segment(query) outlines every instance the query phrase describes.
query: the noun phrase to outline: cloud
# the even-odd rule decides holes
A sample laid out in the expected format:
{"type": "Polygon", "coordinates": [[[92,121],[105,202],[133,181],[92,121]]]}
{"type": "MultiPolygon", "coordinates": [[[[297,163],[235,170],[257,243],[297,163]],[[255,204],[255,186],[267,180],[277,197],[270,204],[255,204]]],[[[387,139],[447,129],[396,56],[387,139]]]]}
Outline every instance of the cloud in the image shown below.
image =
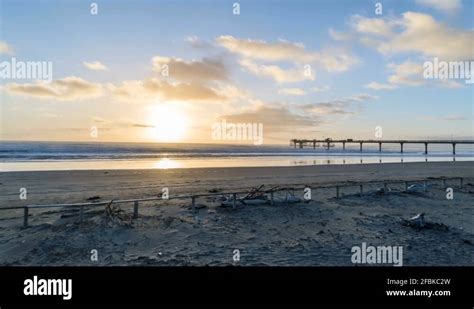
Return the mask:
{"type": "Polygon", "coordinates": [[[326,86],[322,87],[313,87],[308,90],[306,90],[299,88],[285,88],[279,89],[278,93],[281,95],[292,95],[299,96],[306,95],[310,93],[317,92],[322,92],[326,91],[330,89],[330,87],[326,86]]]}
{"type": "Polygon", "coordinates": [[[450,115],[448,116],[447,116],[443,118],[442,119],[442,120],[453,121],[461,121],[468,120],[468,118],[463,116],[455,115],[450,115]]]}
{"type": "Polygon", "coordinates": [[[416,3],[422,6],[433,8],[442,11],[446,12],[451,13],[455,12],[462,8],[462,4],[461,0],[416,0],[416,3]]]}
{"type": "Polygon", "coordinates": [[[306,93],[308,92],[300,88],[281,88],[283,89],[279,89],[278,92],[281,95],[291,95],[300,96],[308,94],[306,93]]]}
{"type": "Polygon", "coordinates": [[[396,85],[379,83],[377,82],[372,82],[366,85],[365,84],[365,88],[376,90],[392,90],[397,88],[397,86],[396,85]]]}
{"type": "Polygon", "coordinates": [[[96,123],[106,124],[110,123],[110,121],[104,118],[97,116],[93,116],[92,115],[91,120],[96,123]]]}
{"type": "Polygon", "coordinates": [[[199,101],[226,101],[229,99],[214,89],[200,84],[178,83],[171,83],[167,81],[162,81],[153,78],[146,80],[135,80],[125,81],[117,86],[110,84],[108,86],[109,90],[117,97],[128,101],[133,100],[139,101],[159,98],[165,100],[199,101]]]}
{"type": "Polygon", "coordinates": [[[107,67],[105,65],[98,61],[93,61],[95,62],[83,62],[83,65],[87,68],[91,70],[98,71],[103,70],[107,70],[107,67]]]}
{"type": "Polygon", "coordinates": [[[394,23],[383,19],[377,18],[366,18],[359,15],[356,15],[351,18],[351,22],[352,26],[357,32],[371,34],[384,37],[388,37],[393,35],[393,31],[394,23]]]}
{"type": "Polygon", "coordinates": [[[230,52],[238,55],[242,58],[240,64],[250,72],[259,76],[264,76],[273,78],[278,82],[296,82],[309,79],[314,79],[313,75],[307,76],[303,74],[303,70],[297,68],[308,64],[318,66],[323,68],[329,72],[339,72],[347,70],[360,61],[343,48],[327,48],[321,51],[308,51],[303,43],[295,43],[281,39],[273,43],[260,40],[244,39],[240,39],[227,35],[216,38],[216,43],[226,49],[230,52]],[[281,62],[292,63],[296,68],[284,70],[279,66],[274,63],[281,62]],[[267,64],[260,64],[257,62],[264,62],[267,64]]]}
{"type": "Polygon", "coordinates": [[[253,110],[227,115],[221,116],[220,119],[226,119],[227,122],[242,123],[263,123],[265,131],[269,130],[274,132],[284,132],[290,128],[309,127],[313,127],[322,124],[322,121],[317,117],[313,115],[304,115],[292,112],[288,106],[284,106],[280,104],[274,104],[271,106],[265,104],[256,106],[253,110]]]}
{"type": "Polygon", "coordinates": [[[276,65],[268,65],[258,64],[252,61],[247,59],[242,59],[239,63],[249,72],[255,75],[264,77],[268,77],[274,79],[278,83],[291,83],[303,81],[308,80],[314,80],[314,74],[306,74],[305,68],[301,66],[301,69],[283,69],[276,65]]]}
{"type": "Polygon", "coordinates": [[[368,94],[359,94],[348,97],[321,102],[307,104],[300,106],[305,112],[314,114],[319,115],[340,115],[355,114],[356,110],[360,108],[359,104],[361,103],[370,101],[378,99],[379,97],[368,94]]]}
{"type": "Polygon", "coordinates": [[[391,90],[396,89],[400,86],[421,86],[430,83],[447,88],[459,88],[464,86],[458,82],[453,80],[443,79],[425,79],[423,75],[424,68],[422,64],[407,59],[405,62],[399,64],[389,63],[387,67],[391,73],[388,78],[388,82],[385,83],[372,82],[364,86],[367,88],[377,90],[391,90]]]}
{"type": "Polygon", "coordinates": [[[239,39],[229,35],[221,36],[216,39],[217,43],[231,52],[242,55],[246,58],[269,61],[288,61],[304,63],[312,62],[316,59],[317,55],[307,51],[302,43],[294,43],[284,40],[280,40],[275,43],[268,43],[262,40],[243,39],[239,39]]]}
{"type": "Polygon", "coordinates": [[[133,127],[144,128],[154,128],[157,126],[145,124],[140,124],[136,123],[138,124],[132,124],[133,127]]]}
{"type": "Polygon", "coordinates": [[[162,70],[165,69],[164,65],[168,65],[169,76],[174,79],[182,81],[189,81],[202,83],[209,81],[224,81],[228,79],[228,71],[223,62],[218,59],[205,58],[200,61],[185,61],[181,59],[172,57],[173,58],[157,56],[152,58],[153,70],[162,74],[162,70]]]}
{"type": "Polygon", "coordinates": [[[348,33],[337,31],[331,28],[329,28],[328,32],[331,38],[336,41],[345,41],[350,40],[352,39],[352,35],[348,33]]]}
{"type": "Polygon", "coordinates": [[[14,52],[12,47],[7,43],[3,41],[0,41],[0,54],[5,54],[12,55],[14,52]]]}
{"type": "Polygon", "coordinates": [[[179,58],[156,56],[152,58],[153,71],[161,73],[166,72],[170,75],[160,76],[161,79],[156,78],[152,78],[144,80],[132,80],[124,81],[118,85],[109,84],[108,89],[117,97],[123,100],[132,101],[152,100],[156,99],[167,100],[194,101],[227,102],[245,95],[234,86],[223,83],[228,81],[228,69],[220,59],[216,58],[206,58],[199,60],[187,61],[179,58]]]}
{"type": "Polygon", "coordinates": [[[189,36],[185,38],[184,41],[190,44],[193,48],[202,49],[210,49],[214,48],[214,45],[206,41],[200,39],[196,36],[189,36]]]}
{"type": "Polygon", "coordinates": [[[53,99],[61,101],[66,101],[79,100],[98,97],[102,94],[102,85],[90,82],[75,76],[72,76],[61,79],[52,81],[50,84],[43,81],[38,81],[34,83],[23,83],[25,84],[12,83],[6,84],[3,88],[8,94],[19,95],[42,99],[53,99]]]}
{"type": "Polygon", "coordinates": [[[409,60],[399,64],[395,64],[391,63],[386,66],[395,73],[389,76],[388,80],[390,84],[402,85],[417,86],[425,83],[425,79],[423,77],[423,67],[420,63],[416,63],[409,60]]]}
{"type": "Polygon", "coordinates": [[[370,35],[360,38],[363,43],[376,49],[381,53],[387,55],[412,52],[420,54],[426,57],[437,57],[443,60],[467,60],[474,59],[474,51],[472,47],[474,43],[474,29],[465,30],[452,28],[442,23],[437,22],[431,15],[412,12],[405,12],[401,18],[396,20],[376,19],[357,17],[352,26],[359,34],[370,35]],[[372,29],[368,24],[378,24],[378,29],[372,29]]]}

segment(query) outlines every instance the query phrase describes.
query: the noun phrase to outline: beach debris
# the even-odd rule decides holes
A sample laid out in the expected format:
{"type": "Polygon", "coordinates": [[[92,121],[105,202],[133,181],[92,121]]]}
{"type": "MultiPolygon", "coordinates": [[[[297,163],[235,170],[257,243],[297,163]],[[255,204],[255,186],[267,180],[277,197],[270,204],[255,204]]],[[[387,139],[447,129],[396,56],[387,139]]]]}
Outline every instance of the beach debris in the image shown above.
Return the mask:
{"type": "Polygon", "coordinates": [[[388,187],[380,187],[379,189],[378,187],[375,193],[377,195],[384,195],[390,193],[392,190],[388,187]]]}
{"type": "Polygon", "coordinates": [[[212,193],[217,193],[222,190],[219,188],[213,188],[207,192],[212,193]]]}
{"type": "Polygon", "coordinates": [[[111,224],[112,226],[116,225],[123,226],[131,226],[133,221],[133,216],[127,213],[118,206],[113,204],[113,199],[110,203],[106,205],[104,215],[104,225],[108,226],[111,224]]]}
{"type": "MultiPolygon", "coordinates": [[[[239,198],[236,193],[229,196],[224,196],[222,199],[221,206],[231,206],[233,207],[238,205],[236,204],[245,205],[258,205],[271,203],[268,197],[263,190],[264,185],[260,185],[259,187],[255,188],[251,188],[249,192],[243,197],[239,198]]],[[[271,191],[275,190],[276,186],[269,190],[271,191]]]]}
{"type": "Polygon", "coordinates": [[[413,184],[409,186],[408,185],[406,192],[410,193],[426,191],[429,188],[433,186],[432,184],[418,183],[414,184],[413,184]]]}
{"type": "Polygon", "coordinates": [[[425,220],[425,215],[424,213],[420,213],[408,219],[400,218],[402,222],[401,223],[402,225],[411,227],[419,229],[433,229],[443,231],[448,231],[449,227],[446,225],[442,223],[429,222],[425,220]]]}
{"type": "Polygon", "coordinates": [[[93,196],[86,199],[88,201],[96,201],[101,199],[101,197],[99,196],[93,196]]]}

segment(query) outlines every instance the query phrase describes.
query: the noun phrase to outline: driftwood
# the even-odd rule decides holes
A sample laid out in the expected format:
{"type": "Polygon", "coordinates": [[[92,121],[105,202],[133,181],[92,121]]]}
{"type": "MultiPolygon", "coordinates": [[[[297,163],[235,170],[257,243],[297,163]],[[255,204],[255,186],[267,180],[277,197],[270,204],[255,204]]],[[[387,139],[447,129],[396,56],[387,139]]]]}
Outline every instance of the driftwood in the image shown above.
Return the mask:
{"type": "Polygon", "coordinates": [[[108,226],[110,225],[131,226],[133,221],[132,219],[133,219],[132,215],[131,215],[127,213],[118,206],[114,205],[112,200],[110,203],[106,205],[104,215],[104,225],[108,226]]]}
{"type": "Polygon", "coordinates": [[[400,218],[401,220],[401,224],[405,226],[407,226],[418,229],[431,229],[443,231],[448,231],[449,227],[443,223],[439,223],[429,222],[424,219],[425,213],[421,213],[409,219],[400,218]]]}

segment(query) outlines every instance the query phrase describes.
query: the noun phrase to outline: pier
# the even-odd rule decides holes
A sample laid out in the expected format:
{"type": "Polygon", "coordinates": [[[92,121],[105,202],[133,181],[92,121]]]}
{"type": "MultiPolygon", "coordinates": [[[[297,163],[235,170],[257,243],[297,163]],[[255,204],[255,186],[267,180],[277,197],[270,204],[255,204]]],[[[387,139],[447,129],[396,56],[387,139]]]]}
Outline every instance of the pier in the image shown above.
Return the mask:
{"type": "Polygon", "coordinates": [[[296,147],[302,148],[306,146],[312,146],[314,149],[321,146],[326,148],[328,150],[333,147],[334,147],[336,143],[341,144],[344,152],[347,144],[359,144],[359,148],[362,153],[363,148],[363,144],[379,144],[379,152],[382,152],[382,144],[400,144],[400,152],[403,153],[404,144],[423,144],[425,148],[424,154],[428,154],[428,144],[448,144],[452,145],[452,152],[454,156],[456,153],[456,144],[474,144],[474,140],[357,140],[349,139],[339,140],[335,140],[328,138],[323,140],[313,139],[292,139],[290,142],[292,146],[296,147]]]}

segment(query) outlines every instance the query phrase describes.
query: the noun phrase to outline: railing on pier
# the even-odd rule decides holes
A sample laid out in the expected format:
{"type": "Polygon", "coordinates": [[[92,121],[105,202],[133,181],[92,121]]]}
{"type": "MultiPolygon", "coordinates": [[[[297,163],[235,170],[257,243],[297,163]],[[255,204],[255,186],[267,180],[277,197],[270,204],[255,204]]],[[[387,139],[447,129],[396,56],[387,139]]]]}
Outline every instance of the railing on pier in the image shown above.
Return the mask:
{"type": "Polygon", "coordinates": [[[343,150],[345,150],[345,145],[348,144],[355,143],[360,145],[360,150],[361,152],[364,144],[379,144],[379,152],[383,151],[382,150],[382,144],[400,144],[400,152],[403,153],[403,148],[404,144],[424,144],[425,148],[425,154],[428,154],[428,144],[448,144],[452,145],[453,155],[457,154],[456,153],[456,144],[474,144],[474,140],[409,140],[358,140],[348,139],[340,140],[326,139],[322,140],[316,139],[293,139],[289,141],[292,146],[302,148],[305,146],[312,145],[313,149],[320,146],[320,144],[329,149],[336,143],[341,143],[343,147],[343,150]]]}

